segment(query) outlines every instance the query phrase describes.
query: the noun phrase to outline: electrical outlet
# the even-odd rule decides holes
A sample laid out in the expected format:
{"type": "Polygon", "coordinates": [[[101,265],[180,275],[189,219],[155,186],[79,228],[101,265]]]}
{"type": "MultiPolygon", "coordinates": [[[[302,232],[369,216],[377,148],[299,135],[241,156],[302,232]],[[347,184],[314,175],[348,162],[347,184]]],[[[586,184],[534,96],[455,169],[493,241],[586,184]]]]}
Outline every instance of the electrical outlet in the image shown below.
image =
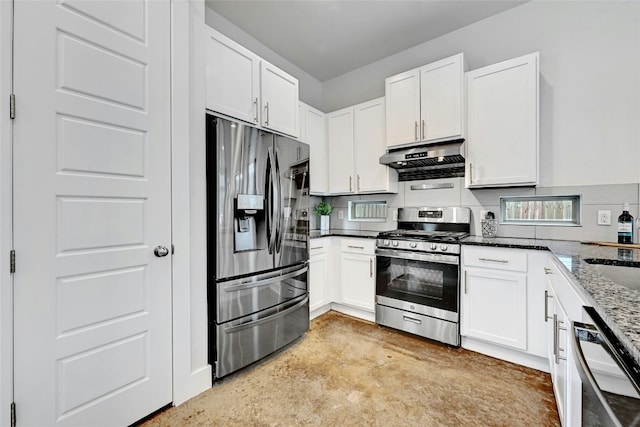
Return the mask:
{"type": "Polygon", "coordinates": [[[338,212],[338,219],[343,220],[344,218],[344,211],[341,209],[339,209],[338,212]]]}
{"type": "Polygon", "coordinates": [[[599,210],[598,213],[598,225],[611,225],[611,211],[609,210],[599,210]]]}
{"type": "Polygon", "coordinates": [[[398,219],[398,210],[396,209],[394,209],[392,215],[392,217],[393,221],[397,221],[398,219]]]}

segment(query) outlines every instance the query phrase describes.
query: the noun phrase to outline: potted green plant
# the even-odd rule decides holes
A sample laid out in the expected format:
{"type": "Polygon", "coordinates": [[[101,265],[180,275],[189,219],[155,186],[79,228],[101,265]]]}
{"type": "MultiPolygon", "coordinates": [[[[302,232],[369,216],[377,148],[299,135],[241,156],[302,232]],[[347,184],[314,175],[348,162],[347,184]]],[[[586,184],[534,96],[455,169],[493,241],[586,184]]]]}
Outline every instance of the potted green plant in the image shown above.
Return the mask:
{"type": "Polygon", "coordinates": [[[322,201],[314,208],[314,213],[320,216],[321,220],[320,227],[321,230],[328,230],[330,227],[330,214],[332,213],[333,209],[329,203],[322,201]]]}

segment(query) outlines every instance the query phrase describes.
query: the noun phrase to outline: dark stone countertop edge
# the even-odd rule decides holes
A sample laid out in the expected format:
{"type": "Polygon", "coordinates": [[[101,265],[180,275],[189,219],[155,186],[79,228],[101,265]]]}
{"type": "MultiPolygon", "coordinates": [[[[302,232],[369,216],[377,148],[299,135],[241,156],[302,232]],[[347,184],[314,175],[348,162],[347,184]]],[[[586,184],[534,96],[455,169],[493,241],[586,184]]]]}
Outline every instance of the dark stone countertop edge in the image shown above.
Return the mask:
{"type": "Polygon", "coordinates": [[[353,237],[375,239],[379,233],[379,231],[365,230],[334,229],[328,230],[309,230],[309,238],[312,239],[326,237],[353,237]]]}

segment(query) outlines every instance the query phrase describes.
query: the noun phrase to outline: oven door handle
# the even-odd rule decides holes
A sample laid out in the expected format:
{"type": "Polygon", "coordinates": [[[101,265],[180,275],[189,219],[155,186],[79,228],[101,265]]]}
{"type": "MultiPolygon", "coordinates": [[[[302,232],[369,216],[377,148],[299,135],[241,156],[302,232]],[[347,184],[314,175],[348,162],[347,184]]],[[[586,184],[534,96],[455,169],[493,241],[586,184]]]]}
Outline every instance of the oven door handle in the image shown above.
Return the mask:
{"type": "Polygon", "coordinates": [[[382,256],[391,258],[404,259],[419,261],[438,263],[455,265],[459,265],[459,257],[451,255],[434,254],[424,253],[419,253],[411,251],[406,251],[383,249],[375,249],[376,256],[382,256]]]}

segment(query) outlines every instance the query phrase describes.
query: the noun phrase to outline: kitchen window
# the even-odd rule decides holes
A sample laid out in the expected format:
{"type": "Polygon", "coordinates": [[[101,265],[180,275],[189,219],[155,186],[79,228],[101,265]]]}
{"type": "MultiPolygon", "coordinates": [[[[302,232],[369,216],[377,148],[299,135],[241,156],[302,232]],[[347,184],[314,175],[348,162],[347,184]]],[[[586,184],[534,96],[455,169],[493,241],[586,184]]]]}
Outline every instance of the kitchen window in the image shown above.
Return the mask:
{"type": "Polygon", "coordinates": [[[582,209],[581,195],[570,195],[568,196],[538,196],[504,197],[500,197],[500,224],[521,225],[544,225],[567,226],[581,226],[582,209]]]}

